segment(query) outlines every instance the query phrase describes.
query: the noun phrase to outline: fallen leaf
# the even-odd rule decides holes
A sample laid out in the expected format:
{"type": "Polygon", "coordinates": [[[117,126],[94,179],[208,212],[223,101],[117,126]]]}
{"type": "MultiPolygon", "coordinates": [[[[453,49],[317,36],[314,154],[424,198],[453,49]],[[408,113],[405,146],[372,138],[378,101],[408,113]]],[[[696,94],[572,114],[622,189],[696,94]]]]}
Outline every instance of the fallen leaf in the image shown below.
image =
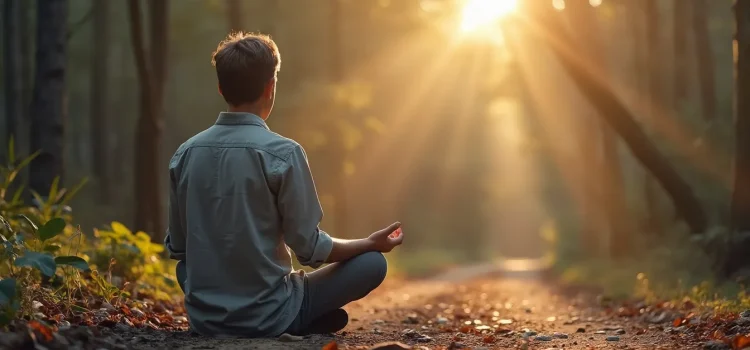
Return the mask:
{"type": "Polygon", "coordinates": [[[732,349],[737,350],[744,349],[750,347],[750,336],[744,335],[738,335],[736,336],[735,336],[732,342],[732,349]]]}
{"type": "Polygon", "coordinates": [[[323,346],[324,347],[320,350],[338,350],[338,346],[336,342],[337,341],[333,341],[323,346]]]}
{"type": "Polygon", "coordinates": [[[680,326],[681,325],[683,321],[680,317],[676,318],[673,322],[673,326],[676,327],[680,326]]]}
{"type": "Polygon", "coordinates": [[[28,323],[29,328],[38,333],[43,338],[45,342],[50,342],[53,338],[53,331],[50,327],[35,320],[33,320],[28,323]]]}
{"type": "Polygon", "coordinates": [[[484,336],[483,341],[485,343],[493,343],[497,340],[496,339],[494,335],[489,335],[485,337],[484,336]]]}

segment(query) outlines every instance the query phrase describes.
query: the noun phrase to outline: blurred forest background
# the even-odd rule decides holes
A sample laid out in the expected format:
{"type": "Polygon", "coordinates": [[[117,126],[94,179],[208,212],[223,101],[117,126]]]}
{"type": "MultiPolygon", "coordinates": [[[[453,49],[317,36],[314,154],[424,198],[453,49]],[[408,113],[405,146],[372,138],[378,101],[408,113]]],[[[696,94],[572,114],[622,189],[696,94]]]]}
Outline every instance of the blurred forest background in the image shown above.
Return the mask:
{"type": "Polygon", "coordinates": [[[13,135],[18,154],[43,150],[25,175],[30,188],[46,194],[57,173],[68,188],[85,178],[89,180],[71,205],[84,231],[115,219],[161,240],[164,231],[168,158],[183,141],[211,125],[224,107],[209,55],[231,29],[269,33],[280,47],[282,61],[276,106],[268,124],[272,130],[299,141],[307,150],[325,213],[323,229],[340,238],[361,237],[397,219],[403,222],[410,237],[394,257],[402,270],[417,276],[448,265],[509,258],[550,258],[572,279],[631,279],[640,271],[686,285],[714,276],[737,277],[749,263],[740,252],[749,245],[741,233],[750,230],[746,176],[750,147],[748,70],[750,39],[740,23],[750,19],[748,0],[657,0],[496,0],[513,13],[476,29],[481,16],[462,0],[148,0],[3,0],[2,31],[2,137],[6,145],[13,135]]]}

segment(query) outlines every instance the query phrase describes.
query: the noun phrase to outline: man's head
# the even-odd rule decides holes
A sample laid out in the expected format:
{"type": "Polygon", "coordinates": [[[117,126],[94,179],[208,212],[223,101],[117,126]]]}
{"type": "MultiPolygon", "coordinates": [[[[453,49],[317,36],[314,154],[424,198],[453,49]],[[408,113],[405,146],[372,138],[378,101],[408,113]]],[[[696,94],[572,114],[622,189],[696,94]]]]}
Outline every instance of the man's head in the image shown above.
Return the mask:
{"type": "Polygon", "coordinates": [[[212,64],[216,69],[218,80],[219,90],[229,106],[235,109],[245,110],[250,109],[256,111],[262,119],[266,119],[270,114],[274,104],[277,72],[279,71],[281,62],[279,50],[273,40],[267,35],[238,32],[231,34],[221,42],[212,56],[212,64]]]}

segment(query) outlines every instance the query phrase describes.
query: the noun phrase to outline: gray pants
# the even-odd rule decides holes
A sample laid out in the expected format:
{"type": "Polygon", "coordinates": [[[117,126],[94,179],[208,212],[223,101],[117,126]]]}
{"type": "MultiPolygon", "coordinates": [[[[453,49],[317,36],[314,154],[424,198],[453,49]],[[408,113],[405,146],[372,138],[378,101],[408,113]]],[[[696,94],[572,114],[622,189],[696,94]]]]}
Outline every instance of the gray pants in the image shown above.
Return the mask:
{"type": "MultiPolygon", "coordinates": [[[[362,298],[380,285],[386,276],[387,268],[387,261],[381,252],[368,252],[343,262],[329,264],[327,266],[305,275],[304,282],[304,297],[299,313],[287,330],[290,334],[302,334],[311,325],[318,321],[325,322],[326,314],[336,310],[351,302],[362,298]]],[[[181,260],[177,265],[176,273],[178,282],[184,292],[184,282],[186,278],[186,264],[181,260]]]]}

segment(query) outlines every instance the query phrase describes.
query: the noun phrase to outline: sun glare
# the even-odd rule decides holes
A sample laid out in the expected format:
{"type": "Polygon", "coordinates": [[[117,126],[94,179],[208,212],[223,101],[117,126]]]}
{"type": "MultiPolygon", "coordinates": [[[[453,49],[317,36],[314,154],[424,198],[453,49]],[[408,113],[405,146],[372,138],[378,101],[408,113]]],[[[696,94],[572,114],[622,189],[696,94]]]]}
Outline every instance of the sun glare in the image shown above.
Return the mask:
{"type": "Polygon", "coordinates": [[[491,25],[497,20],[515,11],[517,7],[517,0],[468,0],[463,8],[460,28],[462,32],[471,32],[486,26],[491,25]]]}

